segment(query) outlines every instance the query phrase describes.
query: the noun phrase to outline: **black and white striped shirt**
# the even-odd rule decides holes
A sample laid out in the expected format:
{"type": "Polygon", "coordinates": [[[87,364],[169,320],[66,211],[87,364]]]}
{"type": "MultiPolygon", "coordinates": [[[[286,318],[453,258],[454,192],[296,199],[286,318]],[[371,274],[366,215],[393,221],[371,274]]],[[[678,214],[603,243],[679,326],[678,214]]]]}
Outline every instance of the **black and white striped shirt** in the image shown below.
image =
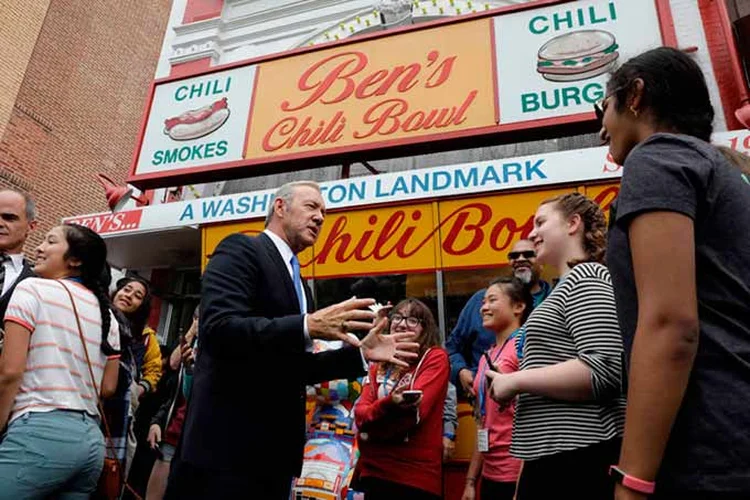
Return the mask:
{"type": "Polygon", "coordinates": [[[594,402],[567,402],[530,394],[521,394],[518,399],[515,416],[511,449],[512,455],[525,460],[532,460],[560,452],[572,450],[621,436],[624,425],[625,399],[622,389],[622,372],[623,346],[618,323],[612,283],[608,269],[598,263],[584,263],[575,266],[555,288],[546,300],[535,309],[525,324],[526,335],[521,366],[522,370],[544,367],[578,358],[590,367],[594,402]]]}

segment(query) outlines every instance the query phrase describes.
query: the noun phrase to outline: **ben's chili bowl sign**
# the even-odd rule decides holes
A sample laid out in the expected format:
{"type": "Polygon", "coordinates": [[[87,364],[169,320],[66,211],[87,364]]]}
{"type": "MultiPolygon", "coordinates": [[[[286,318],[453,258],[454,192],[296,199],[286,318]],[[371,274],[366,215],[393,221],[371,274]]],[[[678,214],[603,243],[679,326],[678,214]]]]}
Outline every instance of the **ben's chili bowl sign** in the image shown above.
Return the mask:
{"type": "Polygon", "coordinates": [[[261,158],[377,143],[390,140],[400,140],[494,125],[495,116],[489,19],[483,19],[439,28],[418,31],[380,40],[374,40],[263,63],[259,70],[245,158],[261,158]]]}

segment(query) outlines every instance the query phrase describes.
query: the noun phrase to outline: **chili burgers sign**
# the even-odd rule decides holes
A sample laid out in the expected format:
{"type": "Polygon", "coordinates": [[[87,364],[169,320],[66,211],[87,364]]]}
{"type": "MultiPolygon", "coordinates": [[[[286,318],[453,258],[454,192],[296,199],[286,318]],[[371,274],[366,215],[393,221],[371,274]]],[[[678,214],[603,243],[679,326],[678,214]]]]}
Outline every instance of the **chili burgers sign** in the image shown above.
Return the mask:
{"type": "Polygon", "coordinates": [[[603,98],[609,72],[624,61],[646,50],[663,45],[657,10],[653,0],[625,0],[613,1],[590,0],[557,4],[553,6],[494,17],[498,87],[499,124],[507,124],[590,112],[593,103],[603,98]]]}

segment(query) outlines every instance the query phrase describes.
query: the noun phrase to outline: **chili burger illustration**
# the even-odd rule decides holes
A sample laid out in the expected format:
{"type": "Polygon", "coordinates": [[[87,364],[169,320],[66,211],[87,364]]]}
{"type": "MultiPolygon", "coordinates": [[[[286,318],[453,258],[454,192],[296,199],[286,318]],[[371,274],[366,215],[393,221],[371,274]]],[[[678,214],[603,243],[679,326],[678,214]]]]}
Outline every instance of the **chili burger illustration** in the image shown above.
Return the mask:
{"type": "Polygon", "coordinates": [[[614,35],[606,31],[600,30],[581,30],[557,36],[547,41],[538,51],[537,71],[547,80],[555,82],[568,82],[588,79],[605,73],[614,67],[619,57],[618,46],[614,35]]]}
{"type": "Polygon", "coordinates": [[[230,115],[230,111],[228,107],[227,98],[223,98],[209,105],[199,108],[186,111],[175,117],[166,119],[164,123],[165,124],[164,133],[174,140],[179,141],[183,141],[195,139],[209,134],[220,128],[226,121],[230,115]]]}

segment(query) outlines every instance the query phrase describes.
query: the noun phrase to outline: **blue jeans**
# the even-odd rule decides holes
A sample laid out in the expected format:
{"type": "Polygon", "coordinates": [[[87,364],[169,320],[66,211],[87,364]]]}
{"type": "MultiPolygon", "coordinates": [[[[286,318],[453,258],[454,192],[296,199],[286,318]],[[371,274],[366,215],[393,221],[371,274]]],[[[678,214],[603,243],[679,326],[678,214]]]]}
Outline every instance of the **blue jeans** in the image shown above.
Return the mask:
{"type": "Polygon", "coordinates": [[[50,412],[34,412],[23,415],[11,423],[6,434],[0,443],[0,497],[17,500],[44,498],[51,496],[66,500],[88,499],[96,487],[102,470],[105,450],[104,439],[96,420],[88,414],[72,411],[57,410],[50,412]]]}

